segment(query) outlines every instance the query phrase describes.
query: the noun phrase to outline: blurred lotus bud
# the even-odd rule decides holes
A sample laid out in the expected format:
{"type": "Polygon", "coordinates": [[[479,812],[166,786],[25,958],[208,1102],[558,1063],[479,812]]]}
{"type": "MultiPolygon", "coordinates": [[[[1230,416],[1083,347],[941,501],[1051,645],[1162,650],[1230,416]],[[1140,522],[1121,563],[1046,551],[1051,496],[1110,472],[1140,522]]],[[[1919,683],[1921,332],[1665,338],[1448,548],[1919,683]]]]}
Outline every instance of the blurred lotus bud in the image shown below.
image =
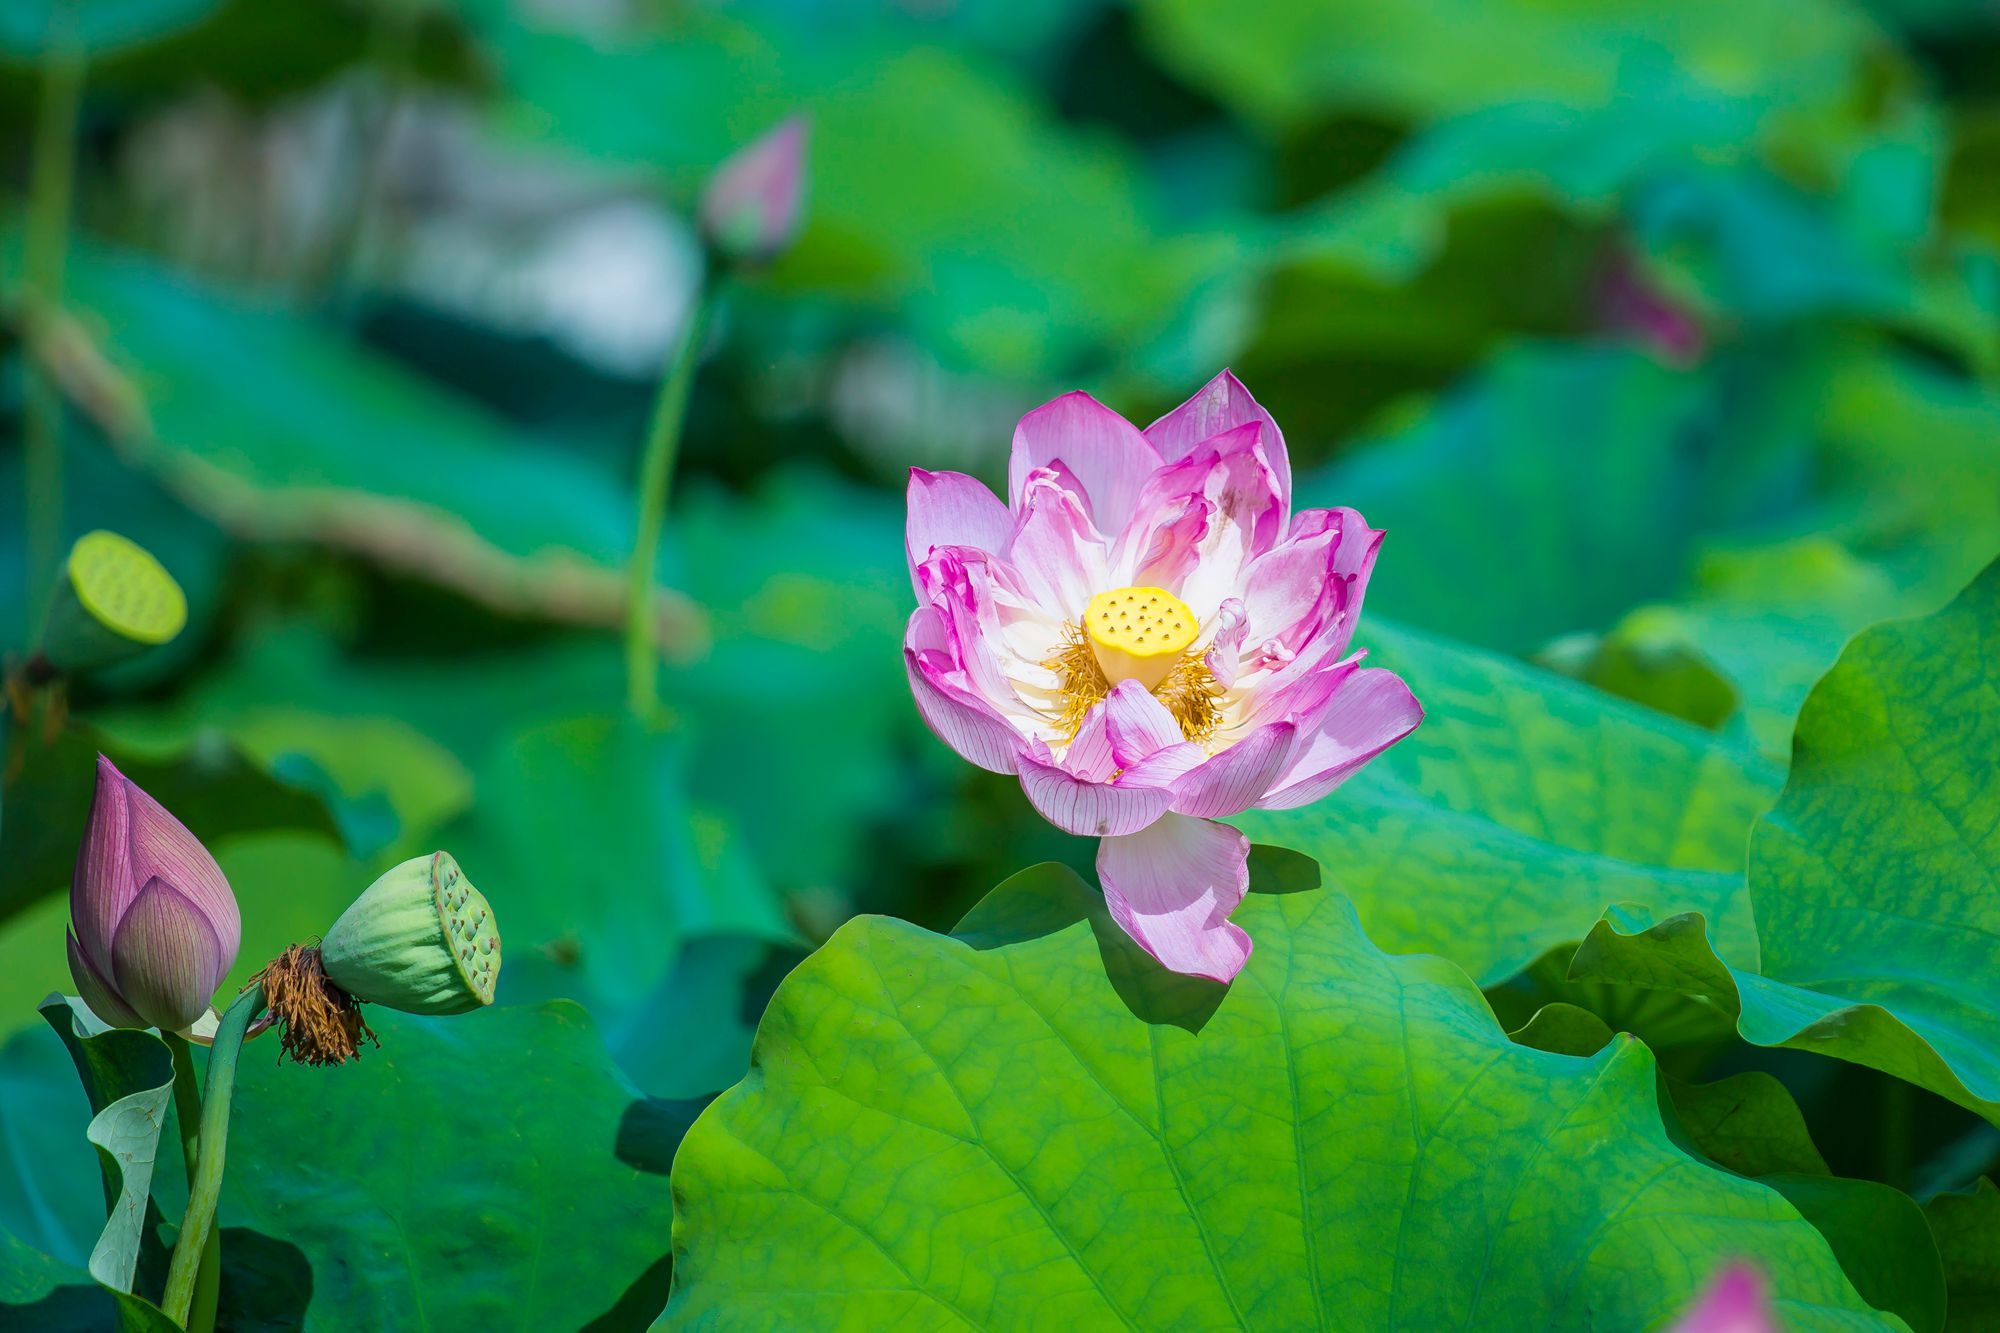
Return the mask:
{"type": "Polygon", "coordinates": [[[1626,248],[1614,249],[1599,276],[1596,299],[1600,324],[1610,331],[1639,343],[1668,365],[1691,366],[1703,358],[1708,342],[1707,333],[1694,310],[1655,279],[1636,254],[1626,248]]]}
{"type": "Polygon", "coordinates": [[[777,258],[795,241],[803,222],[806,176],[807,119],[795,115],[732,155],[718,167],[704,191],[699,208],[700,230],[706,247],[730,263],[761,265],[777,258]]]}
{"type": "Polygon", "coordinates": [[[398,864],[379,877],[337,920],[319,945],[320,962],[329,980],[358,999],[417,1014],[459,1014],[493,1002],[501,960],[501,944],[491,909],[448,853],[440,851],[398,864]]]}
{"type": "Polygon", "coordinates": [[[81,536],[71,550],[54,589],[44,627],[40,655],[57,674],[75,674],[112,665],[173,639],[185,625],[187,607],[181,587],[150,553],[117,533],[99,530],[81,536]]]}
{"type": "Polygon", "coordinates": [[[1738,1262],[1728,1265],[1713,1276],[1690,1309],[1669,1333],[1779,1333],[1763,1275],[1750,1264],[1738,1262]]]}
{"type": "Polygon", "coordinates": [[[176,818],[100,754],[93,803],[73,875],[68,950],[72,974],[82,999],[99,1018],[115,1027],[154,1027],[173,1032],[185,1030],[206,1012],[210,999],[234,962],[240,942],[240,914],[229,885],[213,857],[176,818]]]}

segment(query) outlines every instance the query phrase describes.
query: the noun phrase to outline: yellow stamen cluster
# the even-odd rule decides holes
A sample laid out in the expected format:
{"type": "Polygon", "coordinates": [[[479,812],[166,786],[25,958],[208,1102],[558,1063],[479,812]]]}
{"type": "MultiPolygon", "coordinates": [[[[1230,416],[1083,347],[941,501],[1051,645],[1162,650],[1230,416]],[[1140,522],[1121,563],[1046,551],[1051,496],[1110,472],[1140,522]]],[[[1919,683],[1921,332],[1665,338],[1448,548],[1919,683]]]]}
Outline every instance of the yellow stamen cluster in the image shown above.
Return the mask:
{"type": "Polygon", "coordinates": [[[1153,693],[1174,717],[1187,741],[1206,743],[1221,723],[1221,688],[1194,646],[1200,628],[1191,611],[1177,598],[1158,588],[1130,587],[1096,595],[1086,609],[1083,622],[1069,624],[1057,653],[1044,664],[1057,676],[1063,706],[1058,723],[1067,738],[1073,739],[1088,713],[1121,680],[1136,679],[1153,693]]]}

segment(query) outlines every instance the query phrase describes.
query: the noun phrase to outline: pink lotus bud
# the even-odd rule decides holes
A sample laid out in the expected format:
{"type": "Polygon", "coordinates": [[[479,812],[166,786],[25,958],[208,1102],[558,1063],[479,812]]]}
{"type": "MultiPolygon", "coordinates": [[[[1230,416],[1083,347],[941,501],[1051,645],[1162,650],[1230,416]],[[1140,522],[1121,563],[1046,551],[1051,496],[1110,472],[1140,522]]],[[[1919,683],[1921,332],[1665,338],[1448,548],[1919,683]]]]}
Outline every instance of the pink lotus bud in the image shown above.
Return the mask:
{"type": "Polygon", "coordinates": [[[1669,1333],[1777,1333],[1777,1326],[1769,1301],[1765,1282],[1760,1272],[1750,1264],[1739,1262],[1728,1265],[1713,1276],[1693,1307],[1669,1333]]]}
{"type": "Polygon", "coordinates": [[[100,1019],[114,1026],[182,1031],[200,1017],[237,956],[241,930],[238,906],[217,862],[185,826],[100,754],[91,813],[79,851],[71,888],[70,968],[81,998],[100,1019]]]}
{"type": "Polygon", "coordinates": [[[804,116],[793,116],[723,161],[709,181],[699,206],[699,222],[705,245],[727,261],[759,265],[777,258],[793,243],[802,225],[805,195],[807,122],[804,116]]]}
{"type": "Polygon", "coordinates": [[[1610,331],[1639,343],[1666,363],[1678,366],[1691,366],[1703,357],[1709,338],[1695,311],[1653,280],[1632,251],[1614,249],[1599,278],[1596,295],[1599,323],[1610,331]]]}

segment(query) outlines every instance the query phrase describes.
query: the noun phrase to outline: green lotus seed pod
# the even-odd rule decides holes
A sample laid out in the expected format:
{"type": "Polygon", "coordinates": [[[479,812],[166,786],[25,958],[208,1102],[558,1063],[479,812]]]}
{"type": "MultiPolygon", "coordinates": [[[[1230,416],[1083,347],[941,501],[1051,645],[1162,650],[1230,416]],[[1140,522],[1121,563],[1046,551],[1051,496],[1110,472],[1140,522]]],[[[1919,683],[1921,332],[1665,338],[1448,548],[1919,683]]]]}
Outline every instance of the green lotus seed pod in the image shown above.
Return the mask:
{"type": "Polygon", "coordinates": [[[79,538],[70,552],[53,593],[44,626],[41,653],[59,672],[80,673],[111,665],[173,639],[185,625],[187,608],[182,588],[148,551],[116,533],[98,529],[79,538]]]}
{"type": "Polygon", "coordinates": [[[501,961],[500,939],[490,905],[465,877],[451,854],[440,851],[406,861],[385,872],[348,907],[320,942],[321,964],[328,978],[357,998],[411,1013],[454,1015],[492,1003],[501,961]]]}

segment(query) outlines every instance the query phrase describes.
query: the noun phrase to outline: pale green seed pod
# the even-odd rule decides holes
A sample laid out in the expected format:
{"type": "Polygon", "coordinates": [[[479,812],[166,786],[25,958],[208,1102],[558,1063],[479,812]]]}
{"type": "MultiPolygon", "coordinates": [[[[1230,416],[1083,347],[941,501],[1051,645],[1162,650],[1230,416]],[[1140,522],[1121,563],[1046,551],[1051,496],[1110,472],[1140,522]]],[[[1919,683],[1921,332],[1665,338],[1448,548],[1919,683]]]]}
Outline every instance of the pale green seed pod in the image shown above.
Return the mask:
{"type": "Polygon", "coordinates": [[[403,862],[384,873],[348,907],[319,944],[321,964],[328,978],[358,999],[417,1014],[456,1014],[492,1003],[501,961],[500,939],[490,906],[448,853],[440,851],[403,862]]]}
{"type": "Polygon", "coordinates": [[[79,538],[65,561],[48,609],[41,645],[42,656],[60,673],[82,673],[112,665],[173,639],[186,623],[186,599],[180,586],[148,551],[116,533],[98,529],[79,538]]]}

